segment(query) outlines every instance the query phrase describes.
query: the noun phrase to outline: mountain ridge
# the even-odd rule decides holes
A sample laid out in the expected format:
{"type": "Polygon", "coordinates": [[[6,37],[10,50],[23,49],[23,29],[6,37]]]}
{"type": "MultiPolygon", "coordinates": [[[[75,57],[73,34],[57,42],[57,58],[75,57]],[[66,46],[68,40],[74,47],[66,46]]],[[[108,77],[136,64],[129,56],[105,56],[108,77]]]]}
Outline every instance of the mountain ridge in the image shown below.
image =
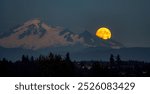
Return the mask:
{"type": "MultiPolygon", "coordinates": [[[[51,52],[63,55],[69,51],[73,60],[109,60],[110,53],[111,54],[120,54],[123,58],[128,59],[130,59],[150,61],[150,48],[126,48],[125,46],[118,42],[112,39],[106,40],[99,39],[99,38],[91,34],[89,31],[85,30],[86,31],[79,33],[81,34],[77,34],[66,28],[65,28],[58,26],[50,26],[42,21],[38,19],[34,19],[28,21],[21,25],[20,25],[16,28],[14,28],[10,34],[5,34],[8,35],[4,37],[0,37],[0,58],[7,58],[10,60],[15,60],[20,59],[23,54],[25,54],[31,56],[38,56],[41,54],[46,55],[50,52],[51,52]]],[[[3,35],[2,33],[1,36],[3,35]]]]}
{"type": "Polygon", "coordinates": [[[69,30],[59,26],[53,27],[48,25],[42,21],[38,19],[35,19],[27,21],[25,23],[14,29],[13,30],[11,34],[6,34],[9,35],[2,38],[0,38],[0,46],[8,48],[12,48],[23,47],[21,48],[36,50],[50,47],[63,46],[74,45],[80,43],[80,45],[90,47],[104,46],[105,47],[115,48],[114,46],[121,48],[122,46],[117,42],[113,40],[111,40],[105,41],[98,38],[87,31],[85,31],[79,34],[77,34],[69,30]]]}

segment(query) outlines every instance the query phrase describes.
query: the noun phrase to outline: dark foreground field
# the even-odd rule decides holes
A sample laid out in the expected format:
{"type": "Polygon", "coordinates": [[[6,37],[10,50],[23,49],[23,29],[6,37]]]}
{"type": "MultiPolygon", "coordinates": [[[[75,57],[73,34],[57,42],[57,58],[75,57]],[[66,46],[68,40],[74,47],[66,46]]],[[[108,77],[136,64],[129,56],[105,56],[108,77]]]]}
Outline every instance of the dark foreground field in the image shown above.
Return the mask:
{"type": "Polygon", "coordinates": [[[3,77],[139,77],[150,76],[150,63],[147,63],[143,61],[131,61],[133,60],[123,61],[121,60],[119,55],[115,57],[112,55],[110,55],[110,60],[106,61],[108,62],[100,61],[72,61],[71,62],[70,57],[68,52],[64,58],[63,57],[59,55],[55,55],[51,53],[47,56],[42,56],[42,55],[37,58],[25,56],[24,54],[22,57],[22,59],[15,62],[9,61],[4,58],[5,59],[0,60],[0,76],[3,77]]]}

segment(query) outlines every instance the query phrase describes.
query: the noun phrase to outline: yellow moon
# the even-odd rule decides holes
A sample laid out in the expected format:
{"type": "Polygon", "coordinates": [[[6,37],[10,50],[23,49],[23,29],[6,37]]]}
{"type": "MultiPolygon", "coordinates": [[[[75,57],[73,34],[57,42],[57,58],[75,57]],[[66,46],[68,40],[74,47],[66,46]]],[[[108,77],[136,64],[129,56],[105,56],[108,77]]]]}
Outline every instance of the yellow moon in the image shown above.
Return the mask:
{"type": "Polygon", "coordinates": [[[104,40],[110,39],[111,37],[111,32],[108,28],[104,27],[100,28],[96,31],[96,36],[104,40]]]}

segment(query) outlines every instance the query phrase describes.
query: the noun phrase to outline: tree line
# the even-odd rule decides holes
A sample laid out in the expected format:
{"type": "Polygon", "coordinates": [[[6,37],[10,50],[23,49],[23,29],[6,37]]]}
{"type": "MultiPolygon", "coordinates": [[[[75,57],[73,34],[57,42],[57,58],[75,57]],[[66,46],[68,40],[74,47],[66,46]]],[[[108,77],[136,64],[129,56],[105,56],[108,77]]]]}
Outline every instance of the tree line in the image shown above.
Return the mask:
{"type": "Polygon", "coordinates": [[[35,58],[33,56],[29,57],[28,55],[22,55],[22,59],[14,62],[8,60],[4,58],[0,60],[0,76],[7,77],[88,77],[102,77],[120,77],[124,76],[128,77],[129,76],[133,77],[140,76],[150,76],[150,63],[147,63],[143,61],[136,61],[131,60],[125,61],[121,60],[120,55],[117,55],[116,57],[112,54],[110,55],[110,59],[107,61],[73,61],[70,59],[70,55],[68,52],[63,58],[61,55],[57,55],[52,53],[48,53],[50,54],[46,56],[40,55],[39,57],[35,58]]]}

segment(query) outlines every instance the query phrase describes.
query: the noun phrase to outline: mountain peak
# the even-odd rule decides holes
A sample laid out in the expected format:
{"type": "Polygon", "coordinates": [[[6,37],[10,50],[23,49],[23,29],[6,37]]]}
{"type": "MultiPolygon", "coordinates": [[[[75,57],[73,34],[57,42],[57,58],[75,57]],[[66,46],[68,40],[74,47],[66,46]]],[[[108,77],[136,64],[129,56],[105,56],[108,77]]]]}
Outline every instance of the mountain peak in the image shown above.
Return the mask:
{"type": "Polygon", "coordinates": [[[39,19],[34,19],[27,21],[22,25],[17,27],[18,28],[13,29],[13,32],[6,37],[2,38],[0,38],[0,46],[7,48],[15,48],[19,47],[27,49],[31,49],[35,50],[40,49],[51,47],[60,46],[75,45],[73,44],[79,43],[83,41],[78,34],[71,33],[71,31],[63,31],[65,30],[61,27],[57,26],[50,26],[43,22],[39,19]]]}
{"type": "Polygon", "coordinates": [[[121,46],[118,46],[119,43],[118,43],[114,41],[105,41],[98,39],[88,31],[86,29],[83,33],[77,34],[68,29],[65,29],[61,27],[57,26],[50,26],[45,23],[38,18],[34,19],[32,19],[28,21],[27,21],[23,24],[12,30],[14,31],[12,32],[7,36],[0,38],[0,46],[7,48],[15,48],[19,47],[27,49],[32,49],[34,50],[46,48],[60,46],[60,47],[65,46],[76,45],[81,44],[78,46],[89,47],[103,47],[103,45],[107,47],[112,47],[112,46],[117,48],[121,46]]]}
{"type": "Polygon", "coordinates": [[[40,23],[42,21],[38,18],[36,18],[31,20],[30,20],[24,23],[24,25],[28,25],[27,26],[32,24],[36,25],[40,23]]]}
{"type": "Polygon", "coordinates": [[[92,37],[92,35],[89,31],[85,30],[84,32],[80,33],[80,36],[88,37],[86,38],[92,37]]]}
{"type": "Polygon", "coordinates": [[[40,25],[41,21],[39,18],[34,18],[36,19],[32,19],[25,22],[24,24],[13,30],[13,31],[17,32],[15,31],[25,31],[29,26],[33,26],[37,28],[39,28],[39,23],[40,25]]]}

